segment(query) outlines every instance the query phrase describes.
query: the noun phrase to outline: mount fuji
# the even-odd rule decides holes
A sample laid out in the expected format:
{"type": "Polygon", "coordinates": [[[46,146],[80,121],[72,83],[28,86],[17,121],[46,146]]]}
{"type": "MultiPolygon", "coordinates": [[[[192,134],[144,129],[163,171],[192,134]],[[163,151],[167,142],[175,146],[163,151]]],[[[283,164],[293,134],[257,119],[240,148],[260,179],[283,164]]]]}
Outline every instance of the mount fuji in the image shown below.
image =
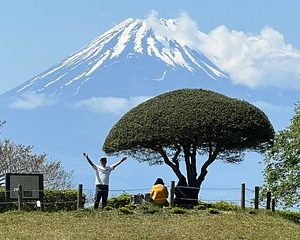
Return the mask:
{"type": "MultiPolygon", "coordinates": [[[[0,119],[7,122],[2,131],[2,137],[12,138],[15,142],[35,146],[34,151],[48,153],[49,157],[62,161],[66,168],[74,171],[74,183],[82,183],[88,188],[93,186],[94,176],[92,171],[82,157],[82,152],[88,151],[95,162],[99,155],[99,151],[108,132],[121,115],[134,106],[150,97],[179,88],[204,88],[223,93],[227,95],[249,100],[254,94],[263,100],[266,94],[259,90],[253,90],[240,86],[232,84],[228,75],[214,64],[213,60],[203,54],[191,44],[182,41],[182,36],[176,33],[176,21],[171,19],[158,19],[159,29],[152,25],[146,20],[129,18],[98,37],[81,49],[54,66],[0,96],[0,119]],[[171,32],[176,34],[167,34],[171,32]]],[[[115,171],[111,184],[112,188],[144,188],[151,185],[158,176],[162,176],[168,182],[175,179],[168,167],[162,166],[149,168],[134,161],[128,161],[122,167],[123,171],[115,171]]],[[[230,170],[235,167],[223,165],[214,169],[215,173],[210,175],[207,183],[215,186],[216,180],[213,176],[225,176],[228,182],[244,182],[244,171],[235,170],[235,175],[230,170]]],[[[245,167],[258,175],[261,169],[250,163],[245,167]]]]}
{"type": "MultiPolygon", "coordinates": [[[[5,94],[7,96],[19,96],[25,93],[44,94],[55,97],[61,97],[64,99],[81,99],[93,96],[111,96],[111,94],[119,96],[141,94],[154,94],[158,91],[168,90],[171,84],[174,88],[184,87],[188,85],[199,85],[206,81],[224,81],[228,76],[217,67],[204,55],[200,52],[186,45],[181,44],[181,40],[173,36],[162,36],[156,32],[145,20],[129,18],[106,32],[95,39],[83,48],[68,57],[61,62],[15,88],[5,94]],[[104,81],[106,88],[102,88],[104,81]],[[190,82],[195,79],[197,82],[190,82]]],[[[176,28],[176,21],[171,19],[168,20],[160,19],[160,23],[166,32],[176,28]]]]}

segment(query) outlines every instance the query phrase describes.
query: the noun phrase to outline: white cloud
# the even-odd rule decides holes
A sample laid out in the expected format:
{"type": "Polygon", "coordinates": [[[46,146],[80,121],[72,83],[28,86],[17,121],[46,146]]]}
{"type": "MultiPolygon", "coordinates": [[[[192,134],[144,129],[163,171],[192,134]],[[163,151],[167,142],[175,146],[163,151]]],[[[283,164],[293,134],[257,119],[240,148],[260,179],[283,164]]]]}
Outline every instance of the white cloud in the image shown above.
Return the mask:
{"type": "Polygon", "coordinates": [[[151,98],[152,97],[146,96],[136,96],[134,97],[125,98],[111,97],[94,97],[87,99],[79,101],[75,104],[75,107],[80,107],[92,112],[99,113],[110,113],[119,115],[124,113],[130,109],[147,100],[151,98]]]}
{"type": "Polygon", "coordinates": [[[300,68],[300,51],[285,43],[283,35],[279,32],[270,27],[264,27],[258,35],[251,35],[240,31],[230,30],[224,26],[219,26],[208,34],[203,40],[199,49],[203,51],[214,63],[224,71],[228,72],[233,82],[237,84],[245,85],[251,88],[262,86],[274,86],[280,88],[291,88],[300,89],[300,80],[299,76],[300,68]]]}
{"type": "Polygon", "coordinates": [[[281,88],[300,89],[300,50],[296,49],[290,44],[286,43],[283,34],[269,26],[263,27],[259,34],[251,34],[240,31],[229,29],[225,26],[219,26],[207,33],[200,32],[195,21],[186,13],[181,13],[179,17],[175,18],[175,22],[168,20],[168,28],[163,25],[158,19],[158,12],[152,11],[146,21],[149,26],[153,28],[157,38],[167,44],[169,39],[175,39],[182,44],[198,50],[204,54],[221,69],[229,74],[233,83],[243,85],[252,88],[264,86],[265,87],[271,86],[281,88]]]}
{"type": "Polygon", "coordinates": [[[181,44],[189,46],[194,47],[198,46],[198,42],[201,37],[202,33],[198,29],[196,22],[185,12],[182,12],[179,17],[175,18],[175,21],[171,20],[167,20],[168,28],[160,22],[158,18],[158,12],[152,10],[149,15],[146,21],[149,27],[153,29],[157,39],[168,44],[167,40],[171,38],[177,40],[181,44]]]}
{"type": "Polygon", "coordinates": [[[45,94],[37,94],[33,92],[27,92],[25,93],[19,97],[14,99],[12,103],[10,104],[10,108],[25,110],[31,110],[39,107],[46,106],[54,105],[56,102],[56,98],[52,96],[49,96],[45,94]]]}

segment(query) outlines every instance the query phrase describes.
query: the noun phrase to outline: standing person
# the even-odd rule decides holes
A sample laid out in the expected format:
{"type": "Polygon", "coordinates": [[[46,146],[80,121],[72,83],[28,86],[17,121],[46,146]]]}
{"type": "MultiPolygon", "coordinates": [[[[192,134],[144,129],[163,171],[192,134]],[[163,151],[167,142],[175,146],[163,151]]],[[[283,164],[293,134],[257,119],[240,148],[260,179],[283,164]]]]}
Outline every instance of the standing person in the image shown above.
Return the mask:
{"type": "Polygon", "coordinates": [[[95,183],[96,187],[95,194],[95,198],[94,209],[97,209],[99,206],[99,204],[102,197],[102,208],[103,208],[107,205],[107,201],[109,188],[109,177],[112,170],[113,170],[124,161],[128,158],[126,157],[122,158],[120,161],[110,166],[107,166],[107,158],[105,157],[100,158],[100,165],[97,165],[92,162],[87,153],[83,153],[83,155],[91,166],[92,166],[96,173],[96,178],[95,183]]]}
{"type": "Polygon", "coordinates": [[[167,206],[168,204],[167,197],[168,199],[168,191],[164,184],[163,180],[161,178],[157,178],[157,179],[154,184],[151,190],[150,195],[150,196],[154,203],[155,203],[161,206],[167,206]]]}

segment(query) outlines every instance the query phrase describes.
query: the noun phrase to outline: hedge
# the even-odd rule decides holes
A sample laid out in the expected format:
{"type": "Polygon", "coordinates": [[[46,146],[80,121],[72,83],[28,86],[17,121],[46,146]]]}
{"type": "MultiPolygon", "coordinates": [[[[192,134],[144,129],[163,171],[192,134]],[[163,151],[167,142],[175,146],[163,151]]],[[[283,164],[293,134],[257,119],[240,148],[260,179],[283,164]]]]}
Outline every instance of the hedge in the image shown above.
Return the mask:
{"type": "Polygon", "coordinates": [[[294,222],[300,224],[300,212],[288,211],[278,210],[280,211],[276,211],[276,214],[279,216],[294,222]]]}
{"type": "MultiPolygon", "coordinates": [[[[52,211],[65,210],[67,211],[72,210],[76,210],[77,208],[77,190],[45,190],[44,192],[43,209],[45,211],[52,211]]],[[[17,203],[5,204],[6,200],[5,195],[5,190],[2,188],[0,188],[0,204],[0,212],[2,212],[10,210],[16,210],[17,208],[17,203]]],[[[33,210],[37,209],[36,202],[34,201],[25,201],[24,204],[24,210],[33,210]]],[[[83,204],[85,203],[86,197],[87,196],[83,195],[83,204]]]]}
{"type": "Polygon", "coordinates": [[[123,207],[129,204],[130,203],[130,199],[131,195],[126,193],[124,193],[118,196],[114,197],[108,199],[108,206],[112,207],[113,208],[118,208],[123,207]]]}

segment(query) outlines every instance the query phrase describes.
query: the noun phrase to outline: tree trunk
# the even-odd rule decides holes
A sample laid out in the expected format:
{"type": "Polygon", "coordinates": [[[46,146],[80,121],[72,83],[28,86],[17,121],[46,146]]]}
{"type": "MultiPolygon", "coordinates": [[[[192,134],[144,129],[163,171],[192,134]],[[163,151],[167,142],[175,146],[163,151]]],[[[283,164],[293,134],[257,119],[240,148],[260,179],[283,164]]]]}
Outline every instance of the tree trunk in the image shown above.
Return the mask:
{"type": "Polygon", "coordinates": [[[177,205],[187,205],[194,206],[198,204],[198,197],[200,190],[202,184],[208,172],[207,169],[215,160],[219,152],[218,148],[212,149],[214,148],[210,147],[209,155],[208,159],[204,163],[201,168],[201,172],[197,178],[196,163],[196,146],[184,146],[184,155],[187,173],[187,179],[181,181],[180,178],[177,187],[177,195],[180,197],[177,197],[179,204],[177,205]]]}
{"type": "Polygon", "coordinates": [[[207,174],[207,169],[210,164],[215,160],[218,153],[218,148],[213,149],[212,145],[210,147],[209,156],[207,161],[202,165],[200,174],[197,178],[196,157],[196,146],[190,145],[186,145],[182,147],[184,153],[184,157],[186,168],[187,174],[186,178],[180,171],[178,158],[181,148],[178,149],[172,159],[170,159],[162,147],[160,146],[153,147],[153,149],[159,152],[163,158],[165,163],[174,171],[179,180],[177,185],[175,188],[175,198],[174,200],[176,205],[189,207],[194,206],[198,204],[198,197],[200,190],[200,188],[207,174]]]}
{"type": "Polygon", "coordinates": [[[196,153],[194,147],[193,149],[191,145],[190,145],[183,146],[185,164],[186,166],[187,175],[185,179],[179,179],[179,181],[176,187],[177,187],[177,191],[174,193],[176,194],[175,203],[180,206],[193,206],[198,204],[198,195],[200,190],[197,182],[196,161],[196,153]]]}

